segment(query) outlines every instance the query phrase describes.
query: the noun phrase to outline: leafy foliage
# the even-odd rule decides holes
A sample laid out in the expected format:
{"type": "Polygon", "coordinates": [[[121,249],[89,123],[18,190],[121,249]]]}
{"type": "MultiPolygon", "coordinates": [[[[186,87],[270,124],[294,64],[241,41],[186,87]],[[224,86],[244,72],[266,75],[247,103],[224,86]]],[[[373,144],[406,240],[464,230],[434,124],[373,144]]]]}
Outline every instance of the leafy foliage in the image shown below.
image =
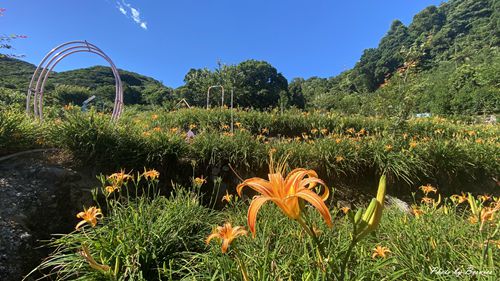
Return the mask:
{"type": "Polygon", "coordinates": [[[500,57],[498,48],[500,41],[498,30],[499,15],[497,1],[489,0],[452,0],[437,7],[431,6],[418,13],[407,28],[399,21],[394,21],[388,32],[381,40],[378,47],[365,50],[359,61],[354,68],[332,78],[319,80],[326,86],[313,88],[309,93],[304,92],[308,84],[318,82],[318,78],[311,78],[307,80],[295,80],[294,88],[302,88],[309,108],[335,109],[347,113],[359,113],[367,115],[375,115],[398,116],[398,108],[407,108],[408,113],[427,112],[438,114],[492,114],[500,112],[499,89],[500,78],[498,72],[500,57]],[[397,111],[386,110],[389,105],[397,111]]]}

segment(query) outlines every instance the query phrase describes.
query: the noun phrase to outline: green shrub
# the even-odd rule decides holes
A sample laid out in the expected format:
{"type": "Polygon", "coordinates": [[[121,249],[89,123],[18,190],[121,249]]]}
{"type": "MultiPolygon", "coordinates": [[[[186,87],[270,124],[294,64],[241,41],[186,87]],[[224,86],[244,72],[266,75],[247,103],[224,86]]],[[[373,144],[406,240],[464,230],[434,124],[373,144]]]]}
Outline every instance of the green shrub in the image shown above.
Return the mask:
{"type": "Polygon", "coordinates": [[[46,140],[43,133],[45,131],[41,125],[27,117],[25,113],[12,110],[0,110],[0,155],[16,152],[23,150],[42,147],[42,146],[46,145],[46,140]]]}
{"type": "Polygon", "coordinates": [[[99,221],[96,227],[86,226],[68,234],[53,239],[48,245],[56,250],[36,269],[56,280],[177,280],[188,273],[190,265],[196,253],[205,251],[206,247],[204,243],[205,234],[209,233],[218,216],[211,210],[200,205],[198,196],[183,189],[176,189],[170,197],[158,196],[156,192],[157,181],[149,180],[146,188],[143,181],[142,185],[134,179],[134,184],[124,184],[119,190],[109,195],[103,184],[103,192],[108,195],[106,199],[107,210],[103,219],[99,221]],[[137,194],[137,189],[143,194],[136,197],[130,194],[137,194]],[[148,191],[155,194],[152,198],[147,195],[148,191]]]}

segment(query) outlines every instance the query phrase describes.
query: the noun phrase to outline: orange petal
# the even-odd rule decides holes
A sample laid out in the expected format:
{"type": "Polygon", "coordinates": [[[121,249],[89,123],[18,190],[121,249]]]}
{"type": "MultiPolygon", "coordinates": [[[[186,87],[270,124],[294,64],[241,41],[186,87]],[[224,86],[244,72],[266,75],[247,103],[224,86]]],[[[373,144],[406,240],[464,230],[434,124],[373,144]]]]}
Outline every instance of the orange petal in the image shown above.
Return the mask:
{"type": "Polygon", "coordinates": [[[317,173],[313,170],[309,170],[302,168],[297,168],[293,170],[292,170],[287,177],[286,180],[290,180],[288,179],[294,174],[298,172],[306,172],[306,174],[310,177],[318,177],[317,173]]]}
{"type": "Polygon", "coordinates": [[[232,239],[223,239],[222,248],[222,253],[226,253],[230,243],[232,239]]]}
{"type": "Polygon", "coordinates": [[[81,221],[76,225],[75,229],[77,230],[83,225],[86,223],[87,223],[87,221],[83,220],[81,221]]]}
{"type": "Polygon", "coordinates": [[[249,207],[248,212],[248,223],[250,231],[253,233],[253,237],[255,237],[256,233],[255,229],[257,214],[259,210],[264,203],[270,199],[269,197],[261,196],[256,196],[252,201],[249,207]]]}
{"type": "Polygon", "coordinates": [[[296,190],[298,189],[300,181],[305,177],[307,176],[316,178],[317,176],[316,172],[312,170],[307,170],[303,168],[297,168],[290,172],[287,176],[285,180],[287,186],[286,193],[286,194],[290,195],[291,193],[290,194],[291,189],[296,190]]]}
{"type": "Polygon", "coordinates": [[[281,173],[271,173],[273,174],[268,174],[269,182],[272,189],[274,196],[277,196],[281,198],[286,196],[285,189],[285,184],[284,179],[281,173]]]}
{"type": "Polygon", "coordinates": [[[321,198],[315,193],[308,189],[303,189],[297,193],[296,196],[305,200],[314,206],[320,213],[323,217],[326,223],[329,227],[332,227],[332,219],[329,211],[327,207],[321,198]]]}
{"type": "Polygon", "coordinates": [[[220,236],[218,232],[215,232],[211,234],[207,237],[205,242],[207,243],[205,244],[209,244],[210,241],[215,238],[220,238],[220,236]]]}
{"type": "Polygon", "coordinates": [[[241,194],[243,187],[247,186],[251,188],[261,194],[267,196],[272,196],[272,188],[269,182],[261,178],[255,177],[246,180],[240,184],[238,185],[236,189],[239,196],[241,197],[241,194]]]}
{"type": "Polygon", "coordinates": [[[239,236],[246,235],[247,233],[247,232],[243,227],[239,226],[238,226],[234,228],[233,229],[233,234],[234,238],[238,237],[239,236]]]}
{"type": "Polygon", "coordinates": [[[328,198],[329,194],[329,190],[325,183],[320,179],[316,178],[306,178],[300,182],[300,187],[304,187],[305,188],[310,189],[316,185],[317,184],[324,186],[324,193],[320,196],[323,201],[324,201],[328,198]],[[310,184],[313,183],[314,183],[314,185],[310,184]]]}

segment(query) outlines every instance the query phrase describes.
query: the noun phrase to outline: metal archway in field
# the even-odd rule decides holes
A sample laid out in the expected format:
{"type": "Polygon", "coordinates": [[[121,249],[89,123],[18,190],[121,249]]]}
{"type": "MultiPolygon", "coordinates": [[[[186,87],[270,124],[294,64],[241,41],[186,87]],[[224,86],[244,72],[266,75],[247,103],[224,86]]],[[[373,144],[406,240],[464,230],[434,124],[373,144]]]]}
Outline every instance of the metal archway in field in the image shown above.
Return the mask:
{"type": "Polygon", "coordinates": [[[45,85],[50,73],[59,62],[66,57],[73,54],[84,52],[96,54],[106,60],[109,64],[112,70],[115,80],[115,86],[116,90],[114,106],[112,116],[112,120],[117,120],[119,117],[123,109],[123,88],[121,79],[118,70],[111,59],[100,49],[96,46],[86,41],[70,41],[60,45],[51,50],[42,60],[36,69],[32,76],[28,90],[26,104],[26,113],[30,115],[31,99],[33,95],[33,106],[35,118],[38,118],[41,122],[43,119],[43,97],[45,85]]]}
{"type": "Polygon", "coordinates": [[[221,85],[213,85],[215,86],[210,86],[207,91],[207,109],[210,108],[210,103],[209,99],[210,97],[210,93],[211,89],[216,88],[221,88],[221,107],[224,107],[224,87],[221,85]]]}

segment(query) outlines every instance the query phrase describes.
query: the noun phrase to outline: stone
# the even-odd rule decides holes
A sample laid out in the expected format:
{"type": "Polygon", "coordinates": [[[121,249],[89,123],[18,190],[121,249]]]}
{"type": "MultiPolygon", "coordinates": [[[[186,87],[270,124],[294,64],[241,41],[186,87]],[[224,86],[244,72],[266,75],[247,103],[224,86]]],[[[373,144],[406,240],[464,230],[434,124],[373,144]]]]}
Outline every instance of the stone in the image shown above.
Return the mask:
{"type": "Polygon", "coordinates": [[[388,195],[386,195],[386,201],[388,205],[388,206],[392,206],[404,213],[408,214],[412,214],[410,205],[407,203],[395,197],[388,195]]]}

